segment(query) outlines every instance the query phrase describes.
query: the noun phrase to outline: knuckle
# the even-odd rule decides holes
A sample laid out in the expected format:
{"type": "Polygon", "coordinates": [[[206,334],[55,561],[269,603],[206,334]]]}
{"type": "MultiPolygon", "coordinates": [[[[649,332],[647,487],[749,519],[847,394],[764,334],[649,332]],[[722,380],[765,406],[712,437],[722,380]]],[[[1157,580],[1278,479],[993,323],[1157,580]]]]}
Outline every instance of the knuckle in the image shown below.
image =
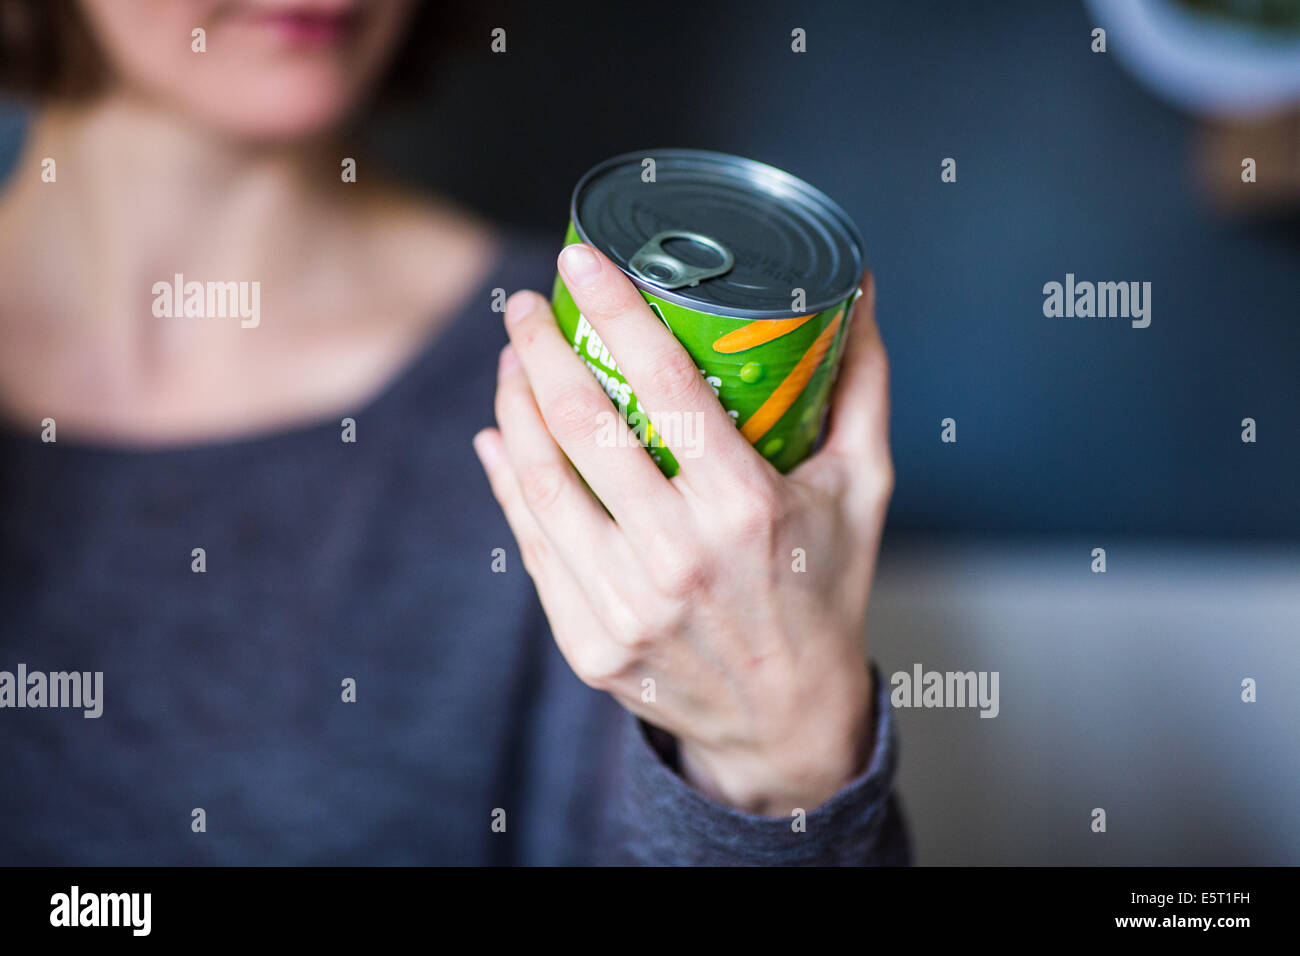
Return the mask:
{"type": "Polygon", "coordinates": [[[567,466],[556,463],[545,463],[531,466],[523,470],[519,477],[520,489],[524,502],[531,511],[535,512],[547,510],[559,499],[568,480],[567,466]]]}
{"type": "Polygon", "coordinates": [[[653,622],[642,632],[642,642],[635,647],[644,654],[648,648],[662,647],[670,641],[687,633],[703,590],[709,587],[710,576],[706,576],[695,585],[695,589],[683,597],[669,597],[659,596],[650,610],[653,615],[647,619],[653,622]]]}
{"type": "Polygon", "coordinates": [[[649,378],[656,400],[675,405],[690,403],[699,398],[704,385],[704,381],[693,359],[681,349],[675,348],[657,357],[651,364],[649,378]]]}
{"type": "Polygon", "coordinates": [[[661,633],[659,626],[646,622],[636,622],[618,629],[614,632],[618,643],[628,651],[637,652],[643,652],[660,642],[661,633]]]}
{"type": "Polygon", "coordinates": [[[867,478],[868,486],[868,493],[872,501],[877,504],[887,503],[892,497],[896,482],[896,472],[891,460],[884,460],[871,469],[867,478]]]}
{"type": "Polygon", "coordinates": [[[891,462],[886,462],[883,468],[880,483],[880,489],[881,497],[888,501],[891,498],[896,486],[896,470],[891,462]]]}
{"type": "Polygon", "coordinates": [[[549,572],[555,563],[555,555],[550,541],[534,527],[530,532],[516,533],[515,541],[519,548],[519,559],[524,565],[524,569],[539,587],[549,576],[549,572]]]}
{"type": "Polygon", "coordinates": [[[536,535],[530,535],[518,540],[521,559],[524,567],[530,576],[536,580],[550,564],[550,546],[544,538],[536,535]]]}
{"type": "Polygon", "coordinates": [[[621,651],[601,645],[594,645],[578,650],[570,663],[575,675],[585,684],[593,689],[605,691],[610,689],[628,669],[628,664],[621,651]]]}
{"type": "Polygon", "coordinates": [[[589,387],[570,384],[557,393],[548,404],[546,419],[555,436],[572,443],[580,443],[592,440],[601,426],[601,413],[610,411],[609,401],[589,387]]]}
{"type": "Polygon", "coordinates": [[[686,601],[707,591],[713,582],[711,568],[697,549],[692,547],[678,547],[670,553],[660,555],[657,560],[651,563],[651,578],[658,592],[672,601],[686,601]]]}
{"type": "Polygon", "coordinates": [[[615,645],[630,653],[638,652],[653,644],[656,638],[653,608],[644,600],[646,589],[644,584],[634,589],[621,587],[614,581],[604,579],[599,582],[593,601],[598,617],[606,624],[605,629],[615,645]]]}
{"type": "Polygon", "coordinates": [[[787,508],[784,498],[772,484],[767,482],[755,482],[746,487],[743,492],[735,496],[729,512],[729,528],[734,537],[747,542],[772,541],[787,517],[787,508]]]}
{"type": "Polygon", "coordinates": [[[646,576],[637,575],[635,582],[627,582],[613,590],[602,604],[603,617],[609,624],[609,632],[617,643],[631,654],[642,656],[651,648],[661,643],[664,638],[673,633],[678,618],[675,611],[680,602],[668,600],[658,588],[654,574],[655,564],[649,561],[646,576]]]}

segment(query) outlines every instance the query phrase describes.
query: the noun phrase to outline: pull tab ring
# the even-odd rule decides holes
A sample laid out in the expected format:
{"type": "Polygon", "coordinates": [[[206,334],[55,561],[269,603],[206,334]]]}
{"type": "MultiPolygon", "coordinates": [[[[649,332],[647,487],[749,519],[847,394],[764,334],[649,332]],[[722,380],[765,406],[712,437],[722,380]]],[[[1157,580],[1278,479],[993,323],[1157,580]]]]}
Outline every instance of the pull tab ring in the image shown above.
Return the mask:
{"type": "Polygon", "coordinates": [[[722,275],[734,267],[734,257],[728,249],[712,238],[695,232],[675,230],[658,233],[646,242],[630,259],[629,268],[638,277],[663,289],[674,289],[697,285],[700,281],[722,275]],[[670,239],[681,239],[702,245],[718,255],[722,261],[717,265],[709,267],[696,266],[682,261],[663,250],[663,242],[670,239]]]}

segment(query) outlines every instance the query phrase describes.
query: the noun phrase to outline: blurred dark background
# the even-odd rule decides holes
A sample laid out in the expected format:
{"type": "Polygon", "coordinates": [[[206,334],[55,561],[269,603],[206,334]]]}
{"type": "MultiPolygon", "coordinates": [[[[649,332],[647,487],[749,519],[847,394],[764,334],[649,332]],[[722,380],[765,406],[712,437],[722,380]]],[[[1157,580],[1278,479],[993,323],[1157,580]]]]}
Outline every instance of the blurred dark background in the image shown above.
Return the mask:
{"type": "Polygon", "coordinates": [[[1221,218],[1193,188],[1191,120],[1150,95],[1122,70],[1114,52],[1090,52],[1092,20],[1082,4],[1064,1],[922,2],[761,4],[749,2],[500,6],[509,52],[476,56],[441,74],[433,111],[386,138],[405,171],[502,220],[561,235],[572,183],[594,162],[622,151],[665,145],[699,146],[752,156],[794,172],[837,198],[861,226],[879,283],[880,319],[892,361],[898,488],[891,516],[892,531],[1095,531],[1255,537],[1300,537],[1300,400],[1300,229],[1294,216],[1240,223],[1221,218]],[[1151,281],[1153,323],[1140,331],[1121,320],[1044,318],[1041,287],[1069,272],[1081,279],[1151,281]],[[1259,442],[1242,444],[1240,421],[1249,416],[1258,422],[1259,442]],[[957,419],[958,443],[940,443],[940,420],[957,419]],[[940,183],[942,158],[958,160],[957,183],[940,183]],[[793,27],[807,30],[808,53],[789,50],[793,27]]]}
{"type": "MultiPolygon", "coordinates": [[[[694,146],[743,154],[789,169],[838,199],[861,226],[878,283],[880,320],[892,361],[897,485],[891,532],[1094,532],[1263,538],[1300,537],[1298,385],[1300,378],[1300,229],[1291,213],[1239,221],[1219,215],[1192,186],[1192,120],[1149,94],[1122,69],[1115,52],[1090,52],[1090,11],[1071,0],[982,3],[892,0],[860,3],[497,3],[478,8],[457,53],[435,71],[423,103],[372,123],[381,154],[397,171],[505,222],[562,236],[570,190],[582,172],[606,156],[643,147],[694,146]],[[1122,320],[1044,318],[1041,287],[1069,272],[1080,279],[1152,282],[1152,324],[1139,331],[1122,320]],[[507,53],[489,53],[491,27],[507,29],[507,53]],[[1240,421],[1249,416],[1258,422],[1258,443],[1242,444],[1240,421]],[[940,443],[940,420],[956,418],[958,443],[940,443]],[[957,159],[957,183],[940,182],[940,161],[957,159]],[[808,53],[790,52],[794,27],[806,30],[808,53]]],[[[11,114],[0,128],[0,164],[11,159],[21,126],[11,114]]]]}

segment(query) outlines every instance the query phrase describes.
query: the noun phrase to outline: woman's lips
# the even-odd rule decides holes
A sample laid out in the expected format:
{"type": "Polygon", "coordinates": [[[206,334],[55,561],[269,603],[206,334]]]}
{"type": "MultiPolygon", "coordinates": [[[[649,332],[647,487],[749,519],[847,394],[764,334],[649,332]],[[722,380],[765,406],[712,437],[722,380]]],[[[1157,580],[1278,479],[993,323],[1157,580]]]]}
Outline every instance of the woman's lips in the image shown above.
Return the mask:
{"type": "Polygon", "coordinates": [[[308,10],[287,11],[263,12],[255,15],[256,22],[286,41],[296,45],[323,45],[337,42],[345,38],[351,31],[355,19],[348,13],[333,13],[308,10]]]}

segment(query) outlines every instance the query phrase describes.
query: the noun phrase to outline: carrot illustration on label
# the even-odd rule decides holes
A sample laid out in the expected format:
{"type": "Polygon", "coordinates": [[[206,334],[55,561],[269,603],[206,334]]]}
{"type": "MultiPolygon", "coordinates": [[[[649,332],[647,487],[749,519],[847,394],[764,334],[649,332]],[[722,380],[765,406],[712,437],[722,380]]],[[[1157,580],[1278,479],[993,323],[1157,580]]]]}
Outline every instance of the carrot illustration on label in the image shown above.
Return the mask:
{"type": "Polygon", "coordinates": [[[747,350],[777,339],[797,329],[815,317],[815,314],[787,319],[767,320],[755,320],[717,339],[713,344],[714,352],[731,354],[747,350]]]}
{"type": "Polygon", "coordinates": [[[830,347],[840,326],[844,311],[842,307],[827,327],[823,330],[791,371],[747,421],[740,431],[751,444],[755,443],[769,431],[795,402],[807,386],[830,347]]]}

